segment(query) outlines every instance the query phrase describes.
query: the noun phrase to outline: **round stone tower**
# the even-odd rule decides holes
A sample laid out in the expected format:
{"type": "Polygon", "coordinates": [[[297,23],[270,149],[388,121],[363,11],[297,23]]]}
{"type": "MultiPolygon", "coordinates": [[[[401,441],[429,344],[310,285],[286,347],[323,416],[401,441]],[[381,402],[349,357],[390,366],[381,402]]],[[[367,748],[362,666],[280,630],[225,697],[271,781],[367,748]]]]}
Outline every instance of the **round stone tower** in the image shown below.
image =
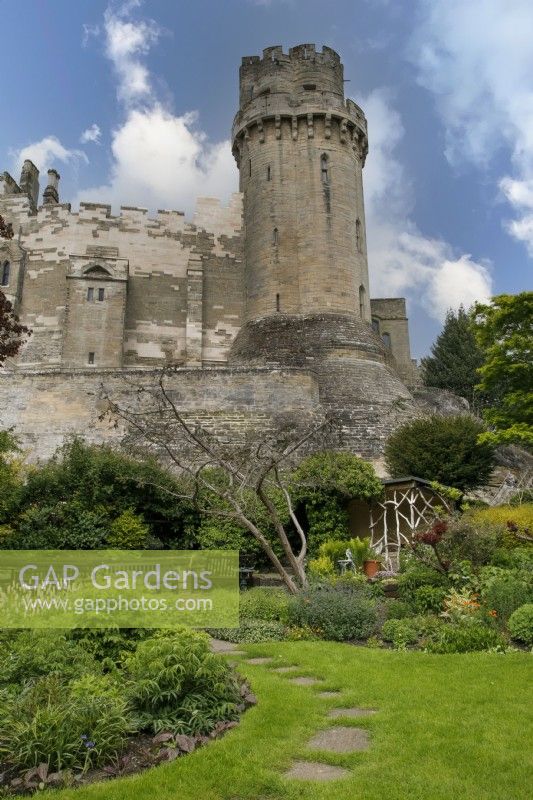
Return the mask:
{"type": "Polygon", "coordinates": [[[233,150],[240,172],[240,188],[244,196],[244,216],[246,279],[245,317],[247,321],[274,314],[350,313],[370,322],[362,173],[367,147],[367,125],[363,112],[353,101],[344,99],[343,67],[339,55],[328,47],[317,53],[313,44],[292,47],[287,56],[279,46],[265,49],[262,57],[243,57],[240,73],[240,105],[232,130],[233,150]]]}
{"type": "Polygon", "coordinates": [[[365,114],[354,102],[344,97],[343,67],[338,54],[326,46],[319,53],[313,44],[294,46],[286,55],[279,46],[265,49],[262,56],[244,57],[240,71],[240,102],[232,132],[233,150],[240,172],[240,186],[244,203],[245,319],[229,353],[230,366],[303,368],[312,370],[318,385],[320,405],[339,421],[346,446],[364,456],[378,457],[385,440],[400,419],[409,416],[413,398],[397,374],[391,352],[371,327],[362,173],[368,146],[365,114]]]}

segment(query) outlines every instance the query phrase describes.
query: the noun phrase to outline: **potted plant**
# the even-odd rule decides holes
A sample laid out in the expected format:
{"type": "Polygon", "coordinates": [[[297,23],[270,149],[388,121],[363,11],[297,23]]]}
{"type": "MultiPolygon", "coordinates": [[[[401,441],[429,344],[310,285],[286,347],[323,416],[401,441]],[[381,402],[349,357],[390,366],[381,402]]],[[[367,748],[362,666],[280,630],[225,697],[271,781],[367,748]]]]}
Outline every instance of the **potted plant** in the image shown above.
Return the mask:
{"type": "Polygon", "coordinates": [[[381,564],[376,558],[377,555],[371,545],[370,537],[362,538],[356,537],[351,543],[354,560],[358,567],[362,569],[367,577],[373,577],[380,568],[381,564]]]}

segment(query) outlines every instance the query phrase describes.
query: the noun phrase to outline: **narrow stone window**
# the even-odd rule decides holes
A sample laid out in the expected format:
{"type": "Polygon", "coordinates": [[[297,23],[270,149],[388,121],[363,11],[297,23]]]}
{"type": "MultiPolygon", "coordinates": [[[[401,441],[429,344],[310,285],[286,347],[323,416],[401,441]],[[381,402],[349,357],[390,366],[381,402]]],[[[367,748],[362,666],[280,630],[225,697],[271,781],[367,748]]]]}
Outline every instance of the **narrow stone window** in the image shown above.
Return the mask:
{"type": "Polygon", "coordinates": [[[278,292],[276,295],[276,311],[279,312],[280,312],[280,295],[278,292]]]}
{"type": "Polygon", "coordinates": [[[329,185],[329,157],[324,153],[321,157],[321,180],[324,185],[329,185]]]}
{"type": "Polygon", "coordinates": [[[105,292],[104,288],[99,288],[98,291],[98,301],[100,302],[104,301],[104,298],[105,292]]]}
{"type": "Polygon", "coordinates": [[[372,321],[372,327],[373,331],[379,335],[380,329],[379,319],[373,318],[372,321]]]}
{"type": "Polygon", "coordinates": [[[359,305],[360,315],[361,319],[365,319],[366,314],[365,313],[365,294],[366,294],[364,286],[360,284],[359,291],[359,305]]]}
{"type": "Polygon", "coordinates": [[[8,286],[10,278],[10,261],[5,261],[2,266],[1,275],[1,286],[8,286]]]}
{"type": "Polygon", "coordinates": [[[382,339],[384,344],[386,348],[390,350],[391,348],[391,337],[389,333],[386,332],[382,334],[382,339]]]}
{"type": "Polygon", "coordinates": [[[254,85],[250,86],[249,95],[249,99],[252,100],[254,95],[254,85]]]}
{"type": "Polygon", "coordinates": [[[87,301],[89,302],[93,302],[94,300],[94,287],[89,287],[87,290],[87,301]]]}
{"type": "Polygon", "coordinates": [[[279,243],[279,234],[278,229],[277,227],[273,229],[273,231],[272,242],[273,246],[277,246],[279,243]]]}
{"type": "Polygon", "coordinates": [[[361,223],[359,218],[357,218],[356,221],[355,225],[356,229],[356,244],[357,250],[358,252],[362,252],[362,248],[361,227],[361,223]]]}
{"type": "Polygon", "coordinates": [[[89,352],[88,355],[88,364],[94,364],[95,362],[95,353],[93,352],[89,352]]]}
{"type": "Polygon", "coordinates": [[[249,160],[249,174],[250,178],[252,174],[252,162],[250,158],[249,160]]]}
{"type": "Polygon", "coordinates": [[[267,181],[270,181],[271,179],[271,168],[269,164],[267,167],[267,181]]]}
{"type": "Polygon", "coordinates": [[[312,91],[316,90],[316,84],[308,83],[303,85],[303,89],[307,91],[312,91]]]}

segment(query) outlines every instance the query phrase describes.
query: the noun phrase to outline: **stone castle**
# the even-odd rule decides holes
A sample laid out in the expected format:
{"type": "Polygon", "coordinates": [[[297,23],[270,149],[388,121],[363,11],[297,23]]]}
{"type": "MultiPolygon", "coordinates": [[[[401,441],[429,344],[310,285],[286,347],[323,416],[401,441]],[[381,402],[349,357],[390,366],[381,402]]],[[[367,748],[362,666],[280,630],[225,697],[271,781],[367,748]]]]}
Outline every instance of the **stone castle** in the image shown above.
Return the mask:
{"type": "Polygon", "coordinates": [[[13,240],[0,240],[0,287],[33,334],[19,355],[0,375],[0,425],[15,427],[35,457],[47,457],[69,434],[82,433],[91,441],[108,441],[120,435],[101,420],[101,383],[118,386],[125,375],[145,385],[162,365],[176,366],[172,381],[181,405],[189,413],[224,429],[238,430],[279,413],[329,411],[339,419],[346,446],[367,458],[378,459],[389,431],[417,407],[411,388],[416,382],[416,369],[411,360],[404,298],[370,299],[369,289],[362,173],[368,149],[367,124],[363,111],[344,95],[343,66],[336,51],[308,44],[291,48],[286,55],[279,46],[265,49],[262,56],[244,57],[240,71],[240,101],[232,132],[233,151],[240,174],[240,190],[226,207],[215,199],[199,199],[192,223],[179,211],[160,210],[153,218],[145,208],[122,207],[116,217],[108,204],[82,203],[77,214],[59,196],[59,174],[51,168],[39,206],[39,172],[31,161],[24,162],[19,184],[7,173],[0,174],[0,213],[16,232],[13,240]]]}

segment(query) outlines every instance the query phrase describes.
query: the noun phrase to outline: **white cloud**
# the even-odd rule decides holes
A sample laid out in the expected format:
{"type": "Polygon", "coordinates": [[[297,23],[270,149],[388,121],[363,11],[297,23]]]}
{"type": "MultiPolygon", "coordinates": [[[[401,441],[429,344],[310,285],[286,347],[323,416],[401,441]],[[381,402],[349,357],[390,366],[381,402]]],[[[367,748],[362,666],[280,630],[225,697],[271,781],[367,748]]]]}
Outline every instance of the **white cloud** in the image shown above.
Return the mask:
{"type": "Polygon", "coordinates": [[[131,13],[142,4],[138,0],[117,6],[109,6],[104,15],[105,53],[113,64],[118,83],[117,94],[126,109],[123,123],[114,130],[112,136],[112,151],[113,161],[108,180],[101,185],[80,191],[77,200],[109,202],[117,209],[121,205],[141,205],[153,210],[161,207],[181,210],[192,213],[197,195],[213,195],[226,201],[237,186],[237,173],[228,140],[212,144],[198,126],[198,117],[195,111],[176,115],[162,104],[152,89],[152,76],[141,59],[158,40],[161,30],[154,20],[134,20],[131,13]]]}
{"type": "Polygon", "coordinates": [[[176,116],[157,105],[151,108],[130,110],[124,123],[113,134],[112,143],[113,165],[109,181],[103,185],[81,191],[78,200],[109,202],[116,208],[120,205],[142,205],[151,209],[170,208],[191,212],[197,195],[212,195],[227,200],[232,192],[236,190],[237,172],[228,141],[210,145],[204,133],[195,129],[196,115],[192,113],[176,116]]]}
{"type": "Polygon", "coordinates": [[[90,127],[83,131],[80,137],[80,143],[85,144],[91,142],[99,145],[101,136],[101,130],[99,126],[94,122],[90,127]]]}
{"type": "Polygon", "coordinates": [[[113,64],[118,78],[117,93],[118,98],[126,103],[138,102],[149,98],[151,91],[150,75],[146,66],[141,62],[140,57],[147,55],[152,45],[156,44],[162,31],[154,20],[145,20],[135,21],[130,18],[131,11],[142,4],[135,0],[123,4],[118,7],[108,7],[104,14],[104,23],[105,45],[106,54],[113,64]]]}
{"type": "Polygon", "coordinates": [[[84,152],[76,149],[70,149],[64,146],[56,136],[50,135],[36,142],[30,144],[18,150],[12,151],[13,165],[14,171],[18,174],[24,160],[29,159],[37,166],[41,173],[49,168],[54,167],[58,162],[69,163],[76,165],[80,160],[89,164],[89,160],[84,152]]]}
{"type": "Polygon", "coordinates": [[[411,56],[418,69],[419,82],[434,94],[446,131],[446,155],[452,164],[468,161],[482,167],[488,165],[501,150],[509,153],[513,175],[501,176],[500,187],[504,196],[518,215],[517,219],[505,225],[512,236],[524,242],[533,256],[533,211],[531,201],[533,173],[533,4],[528,0],[421,0],[422,15],[411,45],[411,56]]]}
{"type": "Polygon", "coordinates": [[[457,255],[449,244],[441,240],[427,238],[418,230],[411,217],[412,205],[412,187],[394,151],[404,134],[400,116],[393,108],[391,95],[383,90],[376,90],[366,97],[358,99],[368,118],[371,147],[364,173],[366,216],[371,281],[372,296],[405,296],[425,310],[432,318],[442,321],[448,308],[456,309],[462,304],[467,307],[477,300],[486,300],[490,297],[492,286],[490,273],[486,264],[480,264],[465,254],[457,255]]]}

